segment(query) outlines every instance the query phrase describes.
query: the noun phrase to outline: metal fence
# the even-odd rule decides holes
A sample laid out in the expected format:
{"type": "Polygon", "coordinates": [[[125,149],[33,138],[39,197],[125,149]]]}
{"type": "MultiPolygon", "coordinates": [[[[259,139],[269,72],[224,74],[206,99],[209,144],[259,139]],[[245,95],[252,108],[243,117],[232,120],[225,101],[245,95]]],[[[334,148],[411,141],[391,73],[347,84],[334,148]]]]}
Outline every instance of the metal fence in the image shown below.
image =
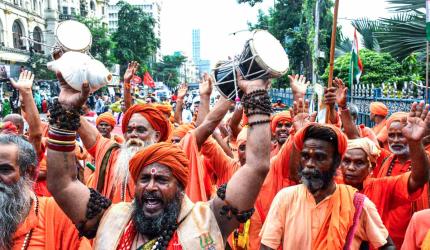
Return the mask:
{"type": "MultiPolygon", "coordinates": [[[[390,109],[390,114],[401,111],[408,112],[412,103],[421,101],[425,99],[425,88],[421,82],[415,83],[409,82],[411,83],[404,83],[402,90],[397,90],[397,85],[383,84],[381,88],[373,88],[373,86],[365,85],[357,85],[353,91],[349,91],[350,102],[357,106],[359,110],[357,124],[364,124],[369,127],[374,126],[370,120],[370,114],[369,107],[371,102],[378,101],[383,103],[390,109]]],[[[290,108],[293,104],[293,95],[291,89],[287,88],[288,89],[271,89],[270,94],[273,102],[275,102],[279,99],[290,108]]],[[[315,104],[317,99],[313,88],[309,87],[306,94],[306,100],[312,100],[315,104]]],[[[311,109],[317,110],[314,105],[311,109]]]]}

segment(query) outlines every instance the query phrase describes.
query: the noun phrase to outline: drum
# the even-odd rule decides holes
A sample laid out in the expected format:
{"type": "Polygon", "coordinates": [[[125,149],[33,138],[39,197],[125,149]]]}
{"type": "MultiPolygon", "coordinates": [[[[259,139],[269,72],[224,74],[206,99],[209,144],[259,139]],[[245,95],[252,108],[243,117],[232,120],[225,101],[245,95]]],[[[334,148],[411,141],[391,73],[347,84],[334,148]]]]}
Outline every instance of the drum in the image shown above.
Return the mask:
{"type": "Polygon", "coordinates": [[[90,48],[92,43],[92,36],[90,31],[87,26],[79,22],[72,20],[69,20],[59,23],[55,33],[56,42],[51,54],[54,60],[58,59],[64,52],[72,51],[84,53],[89,53],[90,48]]]}
{"type": "Polygon", "coordinates": [[[226,62],[215,68],[213,72],[216,82],[215,86],[224,97],[231,100],[235,100],[242,97],[243,93],[238,86],[236,78],[236,69],[239,70],[244,79],[249,80],[261,79],[278,78],[282,76],[288,71],[289,65],[288,57],[284,49],[279,41],[267,31],[263,30],[254,31],[251,39],[246,42],[244,49],[240,56],[231,61],[226,62]]]}

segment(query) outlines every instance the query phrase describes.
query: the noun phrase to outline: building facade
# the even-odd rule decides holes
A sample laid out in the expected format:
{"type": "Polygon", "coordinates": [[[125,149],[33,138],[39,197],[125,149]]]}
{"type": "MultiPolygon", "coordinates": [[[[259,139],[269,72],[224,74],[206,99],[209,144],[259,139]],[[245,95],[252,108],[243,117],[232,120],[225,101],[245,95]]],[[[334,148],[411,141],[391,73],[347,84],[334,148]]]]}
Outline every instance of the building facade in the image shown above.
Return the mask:
{"type": "Polygon", "coordinates": [[[201,49],[200,36],[200,29],[193,29],[192,32],[192,52],[193,60],[195,64],[198,69],[198,74],[196,75],[201,75],[206,72],[206,73],[210,73],[211,71],[211,67],[210,62],[209,60],[201,59],[201,55],[200,53],[201,49]]]}
{"type": "MultiPolygon", "coordinates": [[[[151,15],[155,21],[154,29],[154,33],[157,38],[161,39],[161,20],[162,0],[127,0],[127,3],[140,8],[143,11],[151,15]]],[[[119,0],[111,0],[108,5],[108,24],[109,32],[112,33],[116,31],[118,27],[118,13],[120,9],[116,4],[119,0]]],[[[155,61],[159,62],[162,59],[161,48],[159,48],[156,53],[155,57],[155,61]]]]}
{"type": "MultiPolygon", "coordinates": [[[[80,14],[80,0],[0,0],[0,70],[8,74],[0,74],[0,78],[11,77],[18,77],[20,69],[30,58],[30,49],[34,52],[49,55],[52,50],[48,47],[44,46],[38,43],[46,44],[51,46],[55,44],[55,31],[59,22],[72,18],[73,14],[80,14]],[[22,39],[24,37],[32,40],[22,39]]],[[[105,0],[85,0],[88,7],[88,16],[100,17],[107,26],[107,15],[106,10],[107,6],[105,0]]]]}

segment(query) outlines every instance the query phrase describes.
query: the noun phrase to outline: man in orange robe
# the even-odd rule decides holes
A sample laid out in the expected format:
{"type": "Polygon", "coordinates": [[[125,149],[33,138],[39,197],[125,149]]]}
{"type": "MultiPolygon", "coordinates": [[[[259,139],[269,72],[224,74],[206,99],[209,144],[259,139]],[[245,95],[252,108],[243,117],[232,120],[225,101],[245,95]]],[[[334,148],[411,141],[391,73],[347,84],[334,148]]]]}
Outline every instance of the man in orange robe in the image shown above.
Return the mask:
{"type": "Polygon", "coordinates": [[[409,224],[406,232],[404,241],[401,250],[430,250],[430,209],[426,209],[413,214],[409,224]]]}
{"type": "Polygon", "coordinates": [[[370,241],[375,248],[381,247],[385,249],[392,246],[388,239],[388,233],[382,223],[373,203],[350,186],[334,183],[334,176],[347,147],[347,138],[337,127],[329,125],[322,125],[313,123],[295,133],[294,142],[296,149],[301,153],[299,171],[303,184],[286,188],[280,191],[275,197],[264,225],[261,232],[261,249],[277,249],[281,246],[285,249],[293,249],[298,246],[304,249],[358,249],[362,241],[370,241]]]}
{"type": "Polygon", "coordinates": [[[0,163],[3,169],[0,174],[0,249],[11,249],[15,250],[28,249],[46,249],[50,250],[65,249],[92,249],[88,241],[84,238],[80,239],[76,229],[73,224],[61,210],[58,206],[53,198],[38,197],[34,193],[32,187],[32,183],[36,169],[37,159],[35,151],[32,145],[20,137],[15,135],[0,135],[0,163]]]}
{"type": "Polygon", "coordinates": [[[109,198],[115,203],[122,201],[130,201],[134,193],[134,185],[129,177],[128,162],[135,153],[141,149],[156,142],[165,141],[169,138],[171,131],[170,123],[160,111],[149,104],[135,104],[124,115],[122,122],[122,132],[124,133],[125,143],[120,146],[110,139],[102,137],[98,131],[83,118],[81,118],[81,125],[78,131],[83,143],[87,150],[95,159],[96,169],[92,177],[90,177],[87,185],[97,190],[109,198]]]}
{"type": "Polygon", "coordinates": [[[289,134],[289,130],[291,129],[292,125],[292,119],[289,111],[283,111],[273,116],[271,123],[271,127],[272,133],[277,142],[276,146],[272,151],[271,155],[272,157],[276,155],[279,151],[283,144],[287,141],[289,134]]]}
{"type": "Polygon", "coordinates": [[[371,121],[375,122],[375,126],[372,129],[373,131],[376,135],[379,142],[381,146],[386,146],[387,138],[386,117],[388,116],[389,110],[386,105],[380,102],[372,102],[369,107],[370,111],[370,117],[371,121]]]}
{"type": "Polygon", "coordinates": [[[115,118],[110,112],[106,112],[99,115],[96,120],[96,127],[97,129],[103,137],[114,140],[116,143],[121,144],[124,142],[124,138],[118,135],[112,135],[111,133],[114,128],[115,128],[116,122],[115,118]]]}

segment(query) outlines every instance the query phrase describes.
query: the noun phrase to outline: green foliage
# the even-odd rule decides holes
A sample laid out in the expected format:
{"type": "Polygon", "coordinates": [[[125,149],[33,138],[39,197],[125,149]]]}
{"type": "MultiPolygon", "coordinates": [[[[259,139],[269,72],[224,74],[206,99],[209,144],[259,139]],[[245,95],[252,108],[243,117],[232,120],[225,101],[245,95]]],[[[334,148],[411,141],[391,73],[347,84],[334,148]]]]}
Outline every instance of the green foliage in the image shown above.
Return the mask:
{"type": "MultiPolygon", "coordinates": [[[[424,78],[421,74],[423,65],[416,58],[416,54],[407,60],[405,60],[400,63],[388,53],[380,53],[365,49],[361,49],[359,54],[364,67],[362,75],[360,79],[360,83],[367,84],[374,84],[375,87],[379,87],[383,83],[403,83],[404,81],[421,80],[424,78]]],[[[348,53],[335,60],[334,71],[334,76],[347,81],[349,74],[351,53],[348,53]]],[[[329,68],[327,67],[322,79],[327,82],[329,68]]]]}
{"type": "Polygon", "coordinates": [[[92,45],[90,51],[91,55],[96,59],[100,61],[107,67],[111,67],[115,63],[115,59],[109,51],[114,47],[114,43],[109,35],[107,27],[102,24],[101,19],[93,18],[85,18],[81,16],[77,16],[77,20],[82,23],[86,25],[89,29],[92,35],[92,45]]]}
{"type": "Polygon", "coordinates": [[[353,41],[343,34],[341,27],[337,27],[337,34],[336,32],[337,37],[336,41],[335,58],[337,58],[347,53],[350,53],[352,49],[352,43],[353,41]]]}
{"type": "Polygon", "coordinates": [[[262,0],[237,0],[238,3],[247,3],[251,6],[253,6],[257,3],[260,3],[264,1],[262,0]]]}
{"type": "Polygon", "coordinates": [[[123,74],[129,61],[137,61],[142,65],[149,63],[151,58],[159,47],[160,43],[153,30],[154,29],[155,21],[150,14],[145,13],[139,8],[122,1],[121,1],[116,4],[121,7],[118,16],[118,29],[113,35],[112,40],[116,43],[116,47],[114,49],[114,55],[121,67],[121,75],[123,74]]]}
{"type": "Polygon", "coordinates": [[[51,58],[42,54],[38,53],[32,53],[29,58],[30,59],[26,62],[26,66],[30,68],[30,71],[32,71],[34,75],[36,80],[49,80],[54,79],[56,78],[55,73],[49,70],[48,69],[46,65],[51,59],[51,58]]]}
{"type": "Polygon", "coordinates": [[[180,82],[179,68],[187,59],[186,57],[180,54],[176,54],[172,55],[168,55],[164,56],[163,57],[162,61],[153,65],[153,77],[155,81],[161,81],[165,84],[170,88],[176,87],[180,82]]]}

